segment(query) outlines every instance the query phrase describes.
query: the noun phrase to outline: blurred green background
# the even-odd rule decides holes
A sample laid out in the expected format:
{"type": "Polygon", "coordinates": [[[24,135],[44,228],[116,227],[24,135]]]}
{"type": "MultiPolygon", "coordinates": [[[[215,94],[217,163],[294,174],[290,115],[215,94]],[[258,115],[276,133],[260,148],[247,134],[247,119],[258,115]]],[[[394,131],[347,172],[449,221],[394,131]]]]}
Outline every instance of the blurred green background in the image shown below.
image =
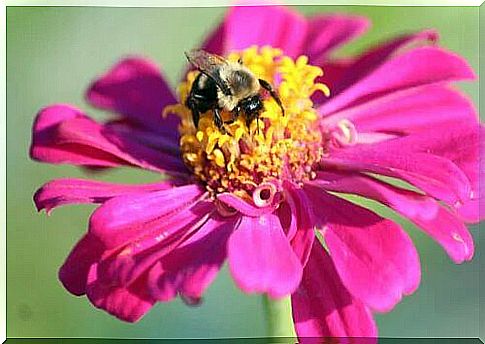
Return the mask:
{"type": "MultiPolygon", "coordinates": [[[[225,267],[208,291],[202,305],[195,308],[185,306],[180,300],[158,305],[138,324],[126,324],[92,307],[86,298],[77,298],[66,292],[57,280],[57,270],[73,245],[85,230],[92,206],[72,206],[55,210],[50,217],[36,212],[32,200],[34,191],[48,180],[60,177],[90,177],[75,167],[46,165],[30,161],[28,155],[31,127],[34,116],[41,107],[54,102],[68,102],[87,110],[98,119],[106,115],[90,108],[83,100],[83,93],[89,82],[125,54],[142,54],[159,62],[174,87],[185,62],[183,51],[195,46],[223,16],[225,8],[172,8],[8,7],[7,12],[7,209],[7,295],[7,333],[9,337],[134,337],[138,338],[227,337],[252,337],[266,335],[261,297],[244,295],[234,285],[225,267]]],[[[477,251],[475,261],[459,266],[454,265],[437,245],[406,222],[400,220],[415,240],[422,260],[422,282],[418,291],[400,304],[390,313],[377,316],[381,336],[393,337],[406,336],[477,336],[480,325],[479,314],[479,261],[480,245],[477,226],[471,228],[476,239],[477,251]]],[[[461,54],[478,70],[478,8],[444,7],[416,7],[324,6],[316,7],[304,6],[297,9],[306,14],[321,12],[347,12],[369,16],[374,27],[362,38],[343,49],[344,54],[358,52],[370,44],[397,34],[425,28],[437,28],[440,32],[442,45],[461,54]]],[[[144,182],[157,180],[157,175],[126,168],[96,175],[99,179],[122,182],[144,182]]],[[[478,98],[478,83],[460,85],[476,102],[478,98]]],[[[370,205],[380,212],[393,216],[381,207],[370,205]]]]}

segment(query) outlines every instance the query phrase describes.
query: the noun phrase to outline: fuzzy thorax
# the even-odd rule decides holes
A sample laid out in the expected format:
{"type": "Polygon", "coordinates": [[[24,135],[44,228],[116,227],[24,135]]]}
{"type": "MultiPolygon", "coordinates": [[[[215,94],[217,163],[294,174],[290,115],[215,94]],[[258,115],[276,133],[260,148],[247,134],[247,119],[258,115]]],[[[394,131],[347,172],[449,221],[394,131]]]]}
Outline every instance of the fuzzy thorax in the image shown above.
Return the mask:
{"type": "MultiPolygon", "coordinates": [[[[259,186],[275,180],[289,180],[299,182],[313,178],[313,167],[324,154],[323,139],[317,123],[317,115],[310,97],[314,92],[319,90],[328,95],[330,91],[326,85],[315,82],[315,78],[322,75],[322,71],[319,67],[308,65],[307,56],[300,56],[295,61],[289,57],[283,56],[281,50],[268,47],[252,47],[240,52],[233,52],[226,58],[230,61],[237,61],[241,57],[244,64],[256,77],[269,81],[278,92],[285,110],[285,116],[282,116],[281,110],[275,101],[269,96],[264,96],[264,109],[261,113],[259,121],[254,120],[248,129],[243,115],[231,124],[225,124],[226,133],[222,133],[214,123],[212,110],[201,115],[198,130],[194,126],[190,110],[184,105],[192,84],[198,72],[189,72],[186,81],[182,82],[179,88],[180,103],[166,108],[165,112],[174,113],[180,116],[181,122],[179,129],[181,136],[180,143],[183,160],[199,180],[205,184],[208,190],[215,193],[232,192],[244,198],[251,197],[255,189],[259,186]]],[[[225,121],[231,119],[232,115],[223,110],[222,116],[225,121]]]]}

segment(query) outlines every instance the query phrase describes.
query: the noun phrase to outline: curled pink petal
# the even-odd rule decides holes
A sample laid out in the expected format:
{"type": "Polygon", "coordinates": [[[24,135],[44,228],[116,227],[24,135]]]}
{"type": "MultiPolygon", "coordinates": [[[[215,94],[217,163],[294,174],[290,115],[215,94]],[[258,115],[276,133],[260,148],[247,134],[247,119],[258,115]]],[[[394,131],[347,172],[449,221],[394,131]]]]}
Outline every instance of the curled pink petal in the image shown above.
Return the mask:
{"type": "Polygon", "coordinates": [[[383,312],[390,311],[401,299],[403,295],[409,295],[416,290],[420,282],[421,272],[418,254],[409,237],[398,225],[391,221],[383,218],[368,210],[325,192],[317,187],[306,185],[305,190],[309,196],[315,208],[322,209],[317,215],[323,228],[324,239],[336,268],[344,284],[353,296],[359,299],[372,309],[383,312]]]}
{"type": "Polygon", "coordinates": [[[260,207],[253,205],[246,201],[231,193],[222,193],[217,195],[217,199],[222,202],[235,209],[245,216],[257,217],[266,214],[270,214],[276,209],[276,205],[268,205],[260,207]]]}
{"type": "Polygon", "coordinates": [[[228,260],[231,273],[239,287],[248,293],[266,293],[273,298],[279,298],[291,294],[297,287],[300,282],[302,271],[301,263],[293,252],[280,224],[278,217],[273,214],[266,214],[259,217],[253,217],[243,216],[240,224],[230,237],[228,243],[228,260]]]}
{"type": "Polygon", "coordinates": [[[358,139],[359,140],[357,131],[353,123],[346,119],[342,119],[333,125],[327,126],[330,134],[330,142],[333,147],[340,148],[344,148],[347,146],[351,146],[357,143],[358,139]]]}
{"type": "Polygon", "coordinates": [[[278,191],[274,183],[263,183],[258,186],[253,192],[253,202],[258,208],[262,208],[270,206],[274,204],[275,197],[278,191]]]}
{"type": "Polygon", "coordinates": [[[307,338],[325,337],[332,342],[331,338],[339,339],[340,343],[369,344],[377,342],[377,327],[369,309],[360,301],[352,296],[344,286],[336,270],[331,258],[319,242],[315,241],[312,246],[310,258],[304,270],[301,284],[291,298],[293,318],[297,335],[303,344],[307,338]]]}

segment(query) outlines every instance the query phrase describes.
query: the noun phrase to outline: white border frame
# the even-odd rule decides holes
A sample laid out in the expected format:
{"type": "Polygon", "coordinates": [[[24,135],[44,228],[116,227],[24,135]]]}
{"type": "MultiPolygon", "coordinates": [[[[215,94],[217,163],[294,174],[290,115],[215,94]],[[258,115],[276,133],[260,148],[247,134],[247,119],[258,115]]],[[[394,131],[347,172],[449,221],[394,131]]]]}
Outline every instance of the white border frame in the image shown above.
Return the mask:
{"type": "MultiPolygon", "coordinates": [[[[89,6],[100,7],[104,6],[115,7],[220,7],[234,5],[235,1],[223,0],[162,0],[116,0],[9,0],[1,0],[0,7],[1,32],[0,39],[0,75],[5,75],[0,85],[0,154],[1,158],[0,173],[2,180],[0,187],[0,229],[1,233],[0,240],[0,339],[2,343],[6,340],[6,283],[7,279],[6,268],[6,172],[6,56],[6,6],[89,6]]],[[[237,3],[247,5],[273,5],[277,4],[288,5],[355,5],[378,6],[463,6],[479,7],[484,4],[485,0],[359,0],[335,0],[331,1],[313,0],[297,1],[293,0],[279,1],[274,0],[270,2],[259,0],[251,0],[237,3]]],[[[485,329],[479,329],[480,336],[484,335],[485,329]]]]}
{"type": "Polygon", "coordinates": [[[7,6],[99,6],[122,7],[216,7],[236,5],[321,5],[354,5],[377,6],[471,6],[478,7],[482,5],[485,0],[332,0],[328,1],[320,0],[269,0],[271,1],[257,0],[234,1],[228,0],[130,0],[29,0],[5,0],[7,6]]]}

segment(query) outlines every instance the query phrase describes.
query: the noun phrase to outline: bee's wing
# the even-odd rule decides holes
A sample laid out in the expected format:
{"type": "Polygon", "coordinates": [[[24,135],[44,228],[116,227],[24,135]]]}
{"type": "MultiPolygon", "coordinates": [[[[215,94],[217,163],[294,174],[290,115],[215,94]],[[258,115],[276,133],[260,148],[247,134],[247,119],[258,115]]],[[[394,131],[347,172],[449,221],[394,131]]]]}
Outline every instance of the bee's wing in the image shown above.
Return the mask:
{"type": "Polygon", "coordinates": [[[226,95],[232,95],[231,89],[226,81],[222,78],[220,74],[220,67],[227,64],[227,60],[222,57],[218,55],[209,53],[203,50],[191,50],[193,51],[185,52],[185,54],[189,62],[195,66],[202,73],[214,80],[214,81],[222,91],[226,95]]]}

